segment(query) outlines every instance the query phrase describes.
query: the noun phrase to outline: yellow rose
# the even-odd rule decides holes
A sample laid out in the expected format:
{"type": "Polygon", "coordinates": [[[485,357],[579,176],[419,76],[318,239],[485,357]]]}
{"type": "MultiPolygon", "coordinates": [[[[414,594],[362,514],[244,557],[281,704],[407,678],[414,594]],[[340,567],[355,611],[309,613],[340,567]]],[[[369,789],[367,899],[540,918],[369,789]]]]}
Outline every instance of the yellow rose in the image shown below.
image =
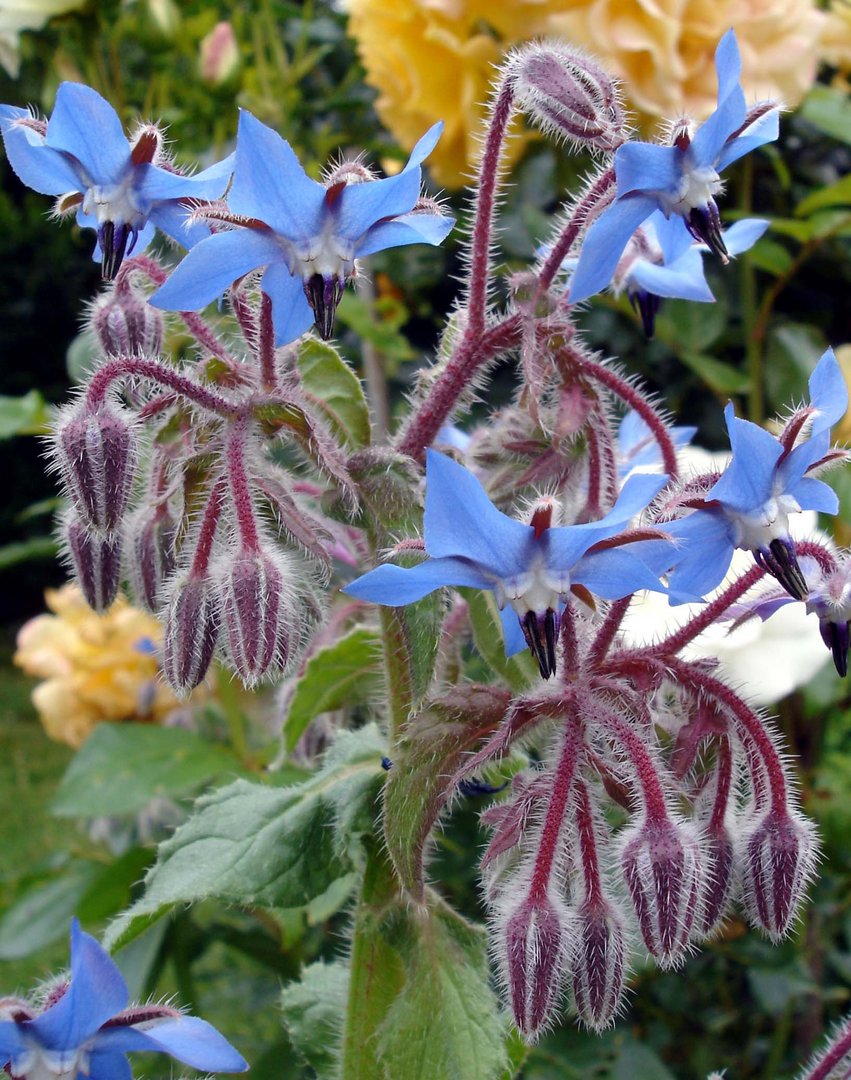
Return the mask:
{"type": "Polygon", "coordinates": [[[46,590],[46,602],[53,614],[39,615],[25,624],[19,632],[14,662],[28,674],[46,680],[34,689],[32,699],[50,738],[78,747],[96,724],[105,721],[158,721],[181,705],[159,677],[157,661],[153,651],[161,644],[162,628],[156,619],[119,598],[105,614],[99,616],[87,606],[77,585],[68,584],[57,590],[46,590]]]}

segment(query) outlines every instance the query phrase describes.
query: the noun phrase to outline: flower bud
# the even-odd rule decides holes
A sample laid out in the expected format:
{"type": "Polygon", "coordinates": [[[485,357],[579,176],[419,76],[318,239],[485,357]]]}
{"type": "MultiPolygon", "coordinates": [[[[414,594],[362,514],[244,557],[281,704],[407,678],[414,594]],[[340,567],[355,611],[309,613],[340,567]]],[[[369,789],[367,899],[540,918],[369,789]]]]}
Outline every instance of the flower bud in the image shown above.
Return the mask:
{"type": "Polygon", "coordinates": [[[232,24],[227,21],[220,21],[213,28],[200,42],[199,68],[202,81],[209,86],[218,87],[228,82],[238,71],[240,64],[239,47],[232,24]]]}
{"type": "Polygon", "coordinates": [[[161,312],[147,303],[146,299],[130,285],[122,282],[122,285],[106,292],[95,301],[91,317],[92,328],[104,352],[113,356],[138,355],[148,357],[154,356],[161,351],[163,336],[163,317],[161,312]]]}
{"type": "Polygon", "coordinates": [[[618,912],[604,900],[583,904],[578,914],[577,945],[571,964],[571,977],[574,1000],[580,1021],[592,1030],[599,1031],[611,1025],[623,997],[627,959],[627,948],[623,922],[618,912]]]}
{"type": "Polygon", "coordinates": [[[697,904],[703,873],[700,849],[692,828],[685,822],[666,818],[656,821],[647,820],[629,830],[624,841],[620,859],[623,876],[634,907],[641,933],[648,950],[662,967],[672,967],[682,962],[697,916],[697,904]]]}
{"type": "Polygon", "coordinates": [[[95,410],[90,410],[83,404],[61,419],[54,440],[55,460],[71,500],[81,519],[101,532],[112,533],[118,528],[129,503],[138,455],[136,437],[126,409],[104,403],[95,410]]]}
{"type": "Polygon", "coordinates": [[[534,898],[528,896],[507,919],[502,934],[505,952],[505,967],[511,1004],[516,1024],[527,1039],[534,1039],[551,1020],[559,1002],[560,989],[572,934],[572,920],[566,910],[558,908],[547,896],[534,898]]]}
{"type": "Polygon", "coordinates": [[[171,594],[165,618],[163,653],[163,671],[166,679],[176,693],[186,693],[200,684],[209,668],[219,633],[218,612],[209,576],[193,576],[178,583],[171,594]]]}
{"type": "Polygon", "coordinates": [[[92,530],[72,515],[67,520],[64,527],[64,539],[74,572],[87,602],[95,611],[104,612],[116,598],[120,580],[121,558],[121,537],[118,533],[104,536],[92,530]]]}
{"type": "Polygon", "coordinates": [[[146,507],[136,516],[129,529],[132,547],[132,555],[129,568],[130,581],[137,600],[152,612],[158,612],[161,603],[163,583],[173,575],[175,567],[175,544],[177,525],[167,506],[160,506],[153,509],[146,507]]]}
{"type": "Polygon", "coordinates": [[[291,648],[291,630],[296,621],[290,600],[292,591],[291,576],[279,557],[274,557],[263,551],[251,552],[243,550],[235,559],[229,558],[221,562],[216,572],[216,585],[220,598],[222,621],[226,636],[227,658],[244,684],[251,686],[268,674],[286,666],[291,648]]]}
{"type": "Polygon", "coordinates": [[[705,871],[701,879],[701,889],[694,931],[702,937],[708,937],[715,931],[723,920],[730,903],[734,881],[734,846],[729,831],[721,825],[709,829],[703,836],[702,852],[704,859],[705,871]]]}
{"type": "Polygon", "coordinates": [[[779,940],[788,934],[796,915],[808,883],[813,876],[818,856],[817,841],[814,826],[796,810],[771,808],[746,827],[737,855],[742,885],[742,897],[752,924],[762,929],[774,940],[779,940]]]}
{"type": "Polygon", "coordinates": [[[514,76],[518,104],[545,132],[571,140],[581,146],[606,151],[615,150],[624,140],[624,116],[616,86],[610,75],[588,58],[557,41],[546,41],[527,45],[515,52],[509,63],[514,76]]]}

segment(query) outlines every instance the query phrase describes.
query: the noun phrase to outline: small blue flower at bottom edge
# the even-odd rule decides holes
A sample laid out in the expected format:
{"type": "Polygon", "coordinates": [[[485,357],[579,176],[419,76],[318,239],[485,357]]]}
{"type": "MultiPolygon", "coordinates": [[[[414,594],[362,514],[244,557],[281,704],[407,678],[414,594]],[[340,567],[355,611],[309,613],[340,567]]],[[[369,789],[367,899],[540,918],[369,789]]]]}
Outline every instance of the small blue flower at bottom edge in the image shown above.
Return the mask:
{"type": "Polygon", "coordinates": [[[389,606],[403,606],[418,600],[441,586],[464,586],[493,590],[502,613],[506,652],[510,656],[529,646],[545,679],[554,673],[559,618],[573,586],[582,586],[587,592],[604,599],[619,599],[641,589],[665,592],[658,575],[670,564],[673,547],[666,539],[647,539],[619,546],[596,547],[628,527],[631,519],[641,512],[668,482],[666,476],[636,474],[628,479],[611,511],[599,520],[572,526],[552,526],[552,507],[534,511],[529,525],[507,516],[493,505],[474,473],[431,449],[427,454],[424,541],[428,559],[411,569],[385,563],[345,586],[343,591],[354,597],[389,606]]]}
{"type": "Polygon", "coordinates": [[[126,1054],[131,1051],[163,1052],[201,1072],[247,1072],[248,1064],[217,1030],[201,1019],[185,1015],[166,1005],[128,1006],[128,989],[118,967],[95,939],[82,931],[76,918],[71,927],[71,960],[70,981],[57,983],[42,1012],[35,1009],[27,1002],[11,998],[0,999],[0,1063],[18,1080],[133,1080],[126,1054]]]}

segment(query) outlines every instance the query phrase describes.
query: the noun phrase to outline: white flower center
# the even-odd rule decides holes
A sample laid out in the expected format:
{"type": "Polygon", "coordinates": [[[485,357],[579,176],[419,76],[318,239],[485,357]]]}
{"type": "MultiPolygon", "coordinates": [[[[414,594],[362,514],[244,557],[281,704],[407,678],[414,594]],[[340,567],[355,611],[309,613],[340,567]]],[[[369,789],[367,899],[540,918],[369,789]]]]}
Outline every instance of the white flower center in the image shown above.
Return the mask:
{"type": "Polygon", "coordinates": [[[685,166],[676,193],[672,195],[662,193],[663,208],[667,217],[673,211],[686,218],[693,209],[707,206],[712,198],[721,191],[723,185],[716,170],[709,166],[691,168],[685,166]]]}
{"type": "Polygon", "coordinates": [[[558,611],[560,599],[569,592],[570,580],[568,571],[561,572],[548,569],[539,558],[530,570],[510,578],[497,580],[494,586],[498,606],[503,609],[508,602],[521,619],[530,611],[541,614],[550,609],[558,611]]]}
{"type": "Polygon", "coordinates": [[[334,233],[334,220],[332,215],[328,215],[321,234],[298,244],[284,241],[287,258],[291,273],[306,279],[318,274],[325,278],[334,278],[344,281],[354,272],[354,249],[352,243],[334,233]]]}
{"type": "Polygon", "coordinates": [[[109,222],[119,225],[125,225],[140,231],[147,222],[147,208],[142,207],[137,192],[133,189],[132,179],[129,178],[118,184],[106,186],[98,185],[87,188],[81,208],[84,213],[95,217],[99,225],[109,222]]]}
{"type": "Polygon", "coordinates": [[[31,1043],[29,1048],[25,1053],[14,1058],[11,1063],[12,1074],[17,1077],[24,1077],[28,1080],[76,1080],[79,1071],[88,1076],[90,1068],[89,1056],[85,1049],[78,1047],[64,1051],[53,1051],[47,1050],[35,1043],[31,1043]]]}
{"type": "Polygon", "coordinates": [[[768,499],[757,512],[749,515],[725,509],[725,513],[734,525],[734,539],[737,547],[752,551],[766,550],[773,540],[789,537],[789,514],[801,512],[801,507],[792,496],[785,494],[768,499]]]}

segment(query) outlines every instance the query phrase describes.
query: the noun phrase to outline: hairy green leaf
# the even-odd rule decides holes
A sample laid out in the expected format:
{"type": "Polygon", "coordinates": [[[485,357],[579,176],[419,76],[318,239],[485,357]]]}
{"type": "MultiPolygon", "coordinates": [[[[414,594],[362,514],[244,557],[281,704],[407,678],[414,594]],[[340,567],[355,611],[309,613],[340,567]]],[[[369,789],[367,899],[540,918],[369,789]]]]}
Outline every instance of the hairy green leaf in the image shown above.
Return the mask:
{"type": "Polygon", "coordinates": [[[304,391],[340,442],[353,450],[367,445],[370,441],[370,421],[367,403],[360,381],[332,345],[310,336],[304,339],[298,349],[297,364],[304,391]]]}
{"type": "Polygon", "coordinates": [[[304,1060],[314,1071],[319,1080],[331,1080],[338,1076],[338,1048],[348,993],[349,968],[341,962],[327,963],[320,961],[305,968],[300,981],[283,987],[281,998],[284,1024],[292,1044],[304,1060]]]}

